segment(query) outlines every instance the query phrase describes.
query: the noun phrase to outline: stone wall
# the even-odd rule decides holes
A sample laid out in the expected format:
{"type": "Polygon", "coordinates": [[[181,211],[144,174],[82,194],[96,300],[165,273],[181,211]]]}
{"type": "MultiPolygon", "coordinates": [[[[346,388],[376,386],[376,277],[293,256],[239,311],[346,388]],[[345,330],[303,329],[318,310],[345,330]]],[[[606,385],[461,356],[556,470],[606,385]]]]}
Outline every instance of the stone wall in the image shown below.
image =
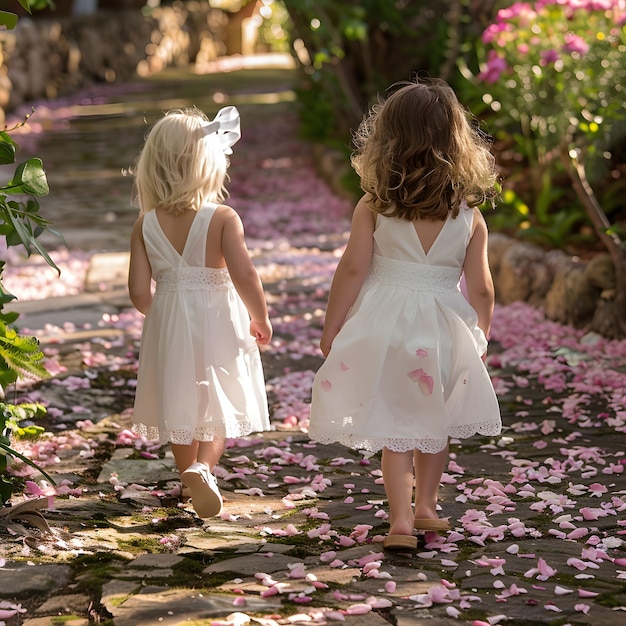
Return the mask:
{"type": "Polygon", "coordinates": [[[501,234],[491,232],[489,239],[489,258],[495,286],[497,303],[506,304],[522,301],[544,309],[547,318],[565,324],[606,334],[605,306],[616,297],[617,281],[613,264],[608,253],[597,253],[589,261],[583,261],[560,250],[547,251],[535,245],[519,241],[501,234]]]}
{"type": "Polygon", "coordinates": [[[228,18],[224,12],[210,8],[206,1],[175,2],[170,6],[154,9],[149,17],[135,10],[100,11],[94,14],[69,17],[21,18],[13,31],[0,31],[0,123],[4,122],[5,114],[20,104],[44,98],[49,99],[67,95],[94,82],[111,82],[127,80],[136,75],[146,76],[172,66],[186,67],[191,63],[204,64],[226,54],[228,18]]]}

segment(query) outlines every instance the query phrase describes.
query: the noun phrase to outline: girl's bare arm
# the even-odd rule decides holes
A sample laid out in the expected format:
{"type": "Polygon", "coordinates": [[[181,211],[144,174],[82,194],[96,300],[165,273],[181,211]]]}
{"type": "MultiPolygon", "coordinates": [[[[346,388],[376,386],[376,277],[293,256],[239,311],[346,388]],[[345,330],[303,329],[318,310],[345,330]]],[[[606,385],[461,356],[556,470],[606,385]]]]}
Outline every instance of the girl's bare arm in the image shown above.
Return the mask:
{"type": "Polygon", "coordinates": [[[375,216],[367,205],[367,196],[363,196],[354,210],[350,237],[345,251],[338,265],[332,281],[322,337],[320,347],[325,357],[329,353],[333,340],[343,325],[348,314],[358,295],[369,270],[373,249],[373,236],[375,224],[375,216]]]}
{"type": "Polygon", "coordinates": [[[236,289],[246,307],[251,318],[250,332],[260,344],[267,344],[271,339],[273,330],[268,315],[267,306],[263,286],[257,271],[251,259],[245,240],[243,225],[239,215],[231,208],[221,219],[223,225],[221,238],[222,252],[228,269],[236,289]]]}
{"type": "Polygon", "coordinates": [[[477,313],[478,319],[478,325],[488,339],[495,300],[495,295],[493,281],[488,262],[488,232],[486,223],[482,214],[478,208],[474,208],[474,228],[466,253],[464,264],[464,271],[469,303],[477,313]]]}
{"type": "Polygon", "coordinates": [[[137,310],[146,315],[152,302],[151,281],[151,269],[143,239],[142,232],[143,217],[139,217],[132,228],[130,247],[130,261],[128,281],[128,288],[131,301],[137,310]]]}

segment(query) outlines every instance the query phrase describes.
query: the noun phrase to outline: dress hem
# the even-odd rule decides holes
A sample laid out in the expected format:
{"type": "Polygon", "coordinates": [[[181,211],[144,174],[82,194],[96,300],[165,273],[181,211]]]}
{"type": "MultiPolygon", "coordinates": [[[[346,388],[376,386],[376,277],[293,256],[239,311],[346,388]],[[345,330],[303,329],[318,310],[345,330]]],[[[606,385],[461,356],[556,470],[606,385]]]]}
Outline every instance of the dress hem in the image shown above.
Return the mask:
{"type": "Polygon", "coordinates": [[[265,432],[273,430],[270,424],[265,427],[255,428],[250,425],[242,425],[238,430],[228,429],[230,430],[210,429],[204,428],[194,432],[183,430],[164,432],[156,426],[149,426],[143,423],[133,424],[131,431],[151,441],[157,440],[162,444],[171,443],[177,445],[189,445],[196,441],[205,442],[209,442],[215,439],[238,439],[256,433],[265,432]]]}
{"type": "Polygon", "coordinates": [[[359,449],[374,453],[386,448],[395,452],[407,452],[415,450],[430,454],[435,454],[444,450],[448,444],[449,438],[466,439],[476,435],[489,436],[500,436],[502,427],[500,422],[485,422],[480,424],[467,425],[450,430],[448,435],[445,439],[425,438],[417,439],[395,438],[376,438],[352,436],[346,433],[316,432],[310,433],[311,439],[316,442],[324,445],[334,443],[338,443],[352,449],[359,449]]]}

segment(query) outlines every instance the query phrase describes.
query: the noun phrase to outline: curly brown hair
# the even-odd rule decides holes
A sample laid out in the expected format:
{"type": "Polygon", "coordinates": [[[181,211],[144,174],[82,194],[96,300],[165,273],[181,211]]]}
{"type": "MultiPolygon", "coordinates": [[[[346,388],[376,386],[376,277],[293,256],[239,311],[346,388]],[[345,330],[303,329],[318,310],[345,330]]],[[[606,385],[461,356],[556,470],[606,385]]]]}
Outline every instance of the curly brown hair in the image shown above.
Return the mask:
{"type": "Polygon", "coordinates": [[[451,87],[440,78],[397,83],[392,86],[392,93],[386,99],[375,104],[363,119],[353,137],[355,150],[351,158],[352,165],[361,179],[361,188],[372,196],[370,204],[375,212],[411,221],[417,219],[444,220],[450,212],[456,217],[463,202],[471,207],[480,205],[497,196],[497,172],[487,136],[473,123],[471,115],[460,103],[451,87]]]}

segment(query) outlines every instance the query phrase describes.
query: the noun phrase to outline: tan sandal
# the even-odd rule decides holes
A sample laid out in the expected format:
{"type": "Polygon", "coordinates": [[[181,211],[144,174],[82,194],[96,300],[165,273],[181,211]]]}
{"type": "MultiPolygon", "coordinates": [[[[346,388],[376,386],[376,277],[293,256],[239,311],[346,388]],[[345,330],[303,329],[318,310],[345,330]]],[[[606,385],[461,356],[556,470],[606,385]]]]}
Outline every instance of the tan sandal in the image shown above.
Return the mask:
{"type": "Polygon", "coordinates": [[[451,525],[447,519],[438,519],[418,518],[414,520],[414,528],[419,531],[429,532],[436,531],[446,531],[451,530],[451,525]]]}
{"type": "Polygon", "coordinates": [[[387,535],[383,541],[383,548],[390,550],[413,550],[417,548],[417,537],[410,535],[401,535],[394,534],[390,535],[387,535]]]}

